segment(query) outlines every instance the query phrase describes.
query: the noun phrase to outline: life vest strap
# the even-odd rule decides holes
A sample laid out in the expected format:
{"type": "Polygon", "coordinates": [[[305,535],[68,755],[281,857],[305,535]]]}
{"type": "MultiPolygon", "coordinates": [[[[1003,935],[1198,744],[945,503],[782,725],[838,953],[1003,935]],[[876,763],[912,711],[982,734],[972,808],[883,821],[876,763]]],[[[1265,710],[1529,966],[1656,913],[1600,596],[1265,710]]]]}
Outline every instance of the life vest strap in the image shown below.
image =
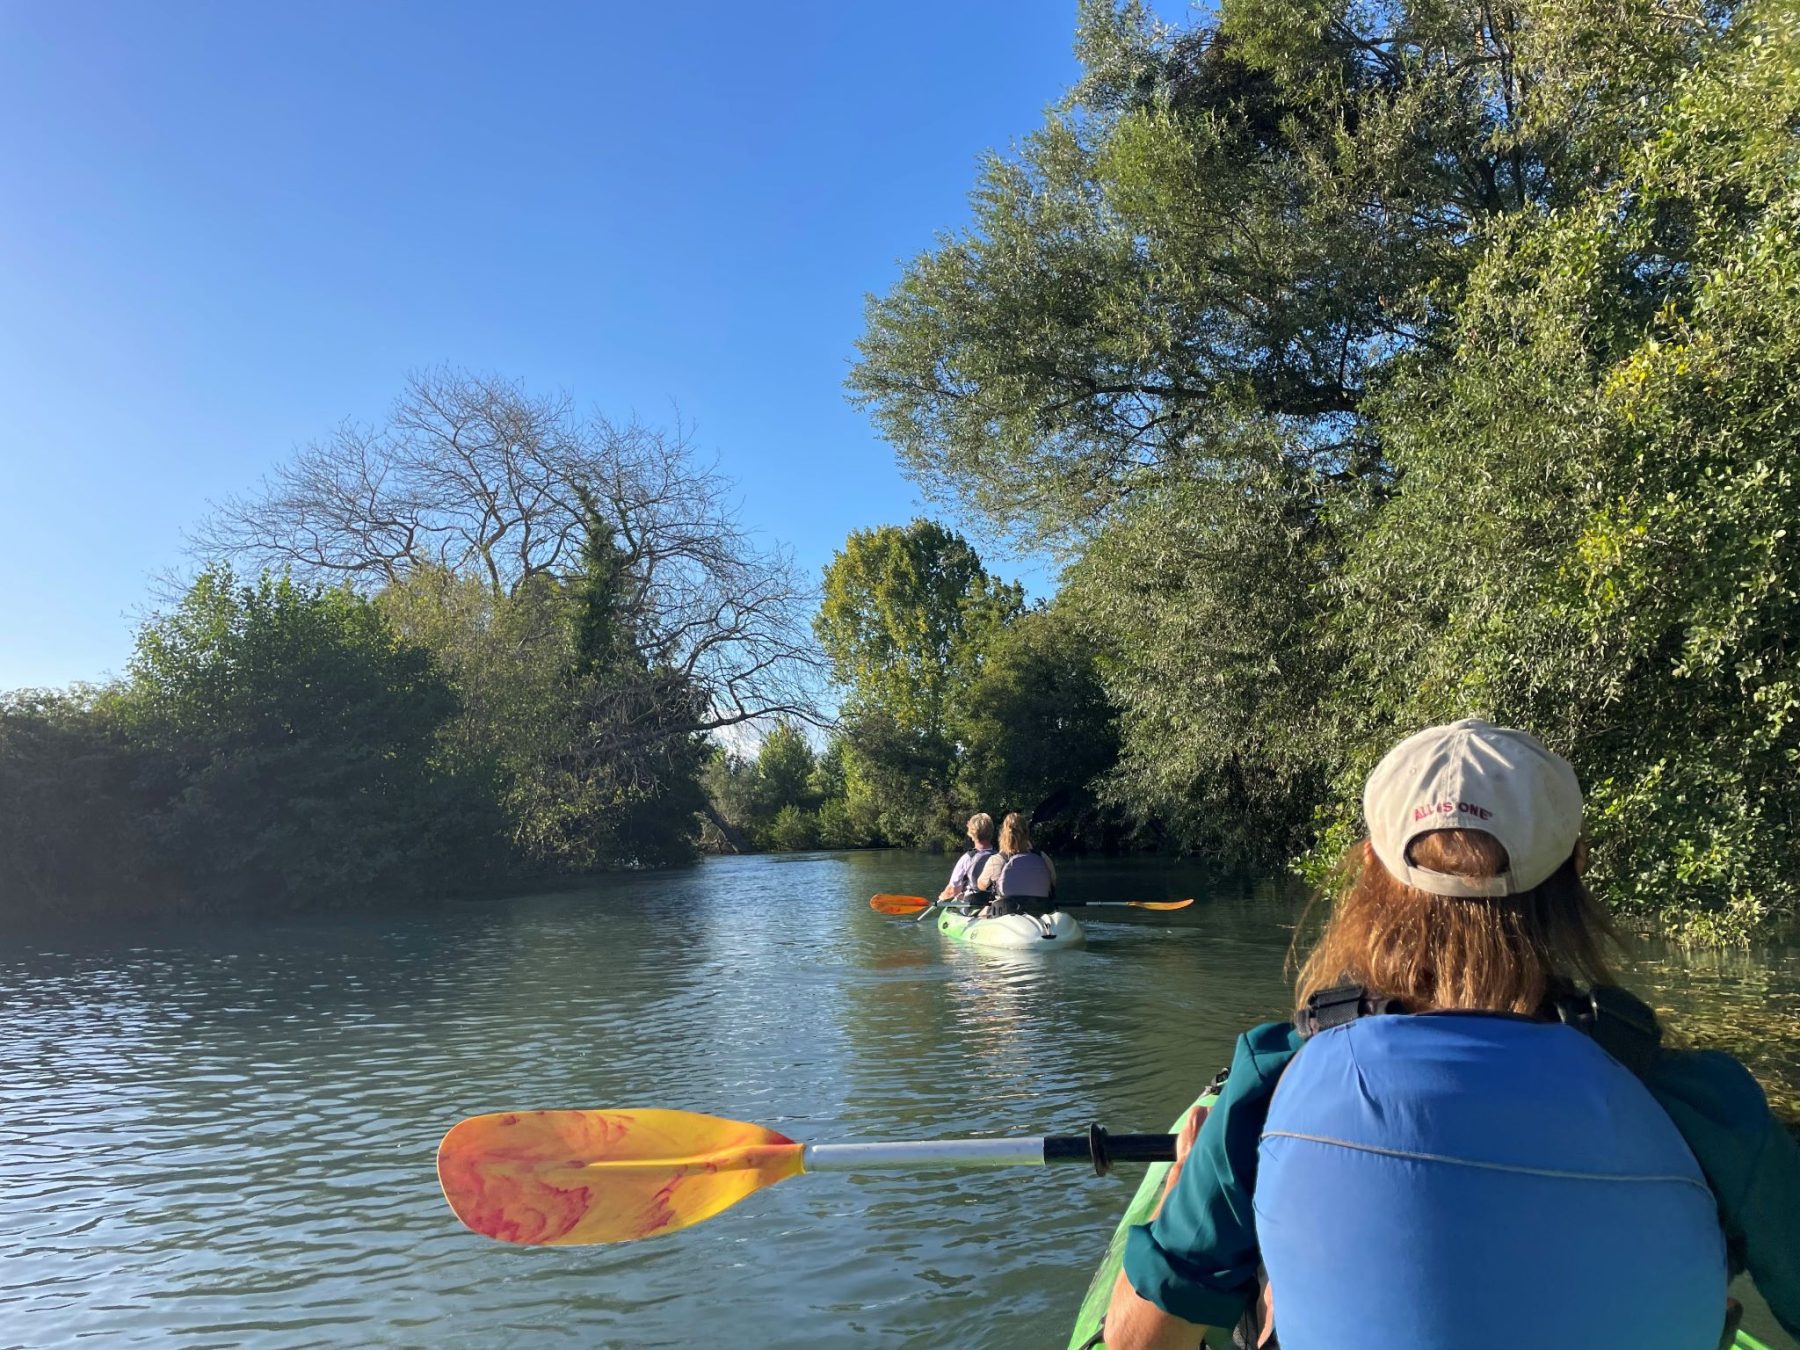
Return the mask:
{"type": "MultiPolygon", "coordinates": [[[[1660,1051],[1662,1033],[1653,1010],[1638,997],[1617,986],[1601,985],[1588,990],[1570,984],[1550,994],[1539,1014],[1540,1020],[1556,1020],[1577,1029],[1595,1041],[1600,1048],[1641,1079],[1650,1069],[1660,1051]]],[[[1366,1016],[1404,1014],[1406,1010],[1398,998],[1371,996],[1364,985],[1343,985],[1312,994],[1293,1022],[1302,1039],[1366,1016]]]]}

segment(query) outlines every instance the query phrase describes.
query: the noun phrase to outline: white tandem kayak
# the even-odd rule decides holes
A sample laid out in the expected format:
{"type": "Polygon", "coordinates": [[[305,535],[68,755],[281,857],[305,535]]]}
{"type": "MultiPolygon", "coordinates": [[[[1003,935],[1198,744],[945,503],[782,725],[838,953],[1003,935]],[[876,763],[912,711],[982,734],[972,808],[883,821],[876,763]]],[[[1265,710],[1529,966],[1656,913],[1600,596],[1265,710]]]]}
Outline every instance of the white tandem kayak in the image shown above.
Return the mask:
{"type": "Polygon", "coordinates": [[[972,911],[945,908],[938,918],[938,930],[952,939],[980,946],[1012,950],[1041,950],[1078,945],[1086,939],[1082,926],[1067,912],[1059,910],[1041,917],[1016,914],[993,918],[975,918],[972,911]]]}

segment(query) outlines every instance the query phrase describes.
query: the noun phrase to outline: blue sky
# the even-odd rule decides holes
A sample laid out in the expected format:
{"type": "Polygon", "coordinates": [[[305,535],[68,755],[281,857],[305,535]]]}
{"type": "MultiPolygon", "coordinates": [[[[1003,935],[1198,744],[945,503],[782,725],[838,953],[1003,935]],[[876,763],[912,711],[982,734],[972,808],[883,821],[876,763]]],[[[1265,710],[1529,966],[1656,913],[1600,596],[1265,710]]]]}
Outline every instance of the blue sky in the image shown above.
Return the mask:
{"type": "Polygon", "coordinates": [[[121,669],[154,576],[182,562],[182,535],[216,498],[253,486],[268,468],[342,420],[380,417],[410,371],[447,362],[562,391],[614,416],[669,421],[676,407],[742,490],[745,520],[817,569],[852,528],[911,518],[920,496],[841,391],[866,292],[884,290],[936,231],[964,223],[978,154],[1027,134],[1074,77],[1074,0],[680,5],[197,0],[163,3],[0,4],[0,690],[90,679],[121,669]]]}

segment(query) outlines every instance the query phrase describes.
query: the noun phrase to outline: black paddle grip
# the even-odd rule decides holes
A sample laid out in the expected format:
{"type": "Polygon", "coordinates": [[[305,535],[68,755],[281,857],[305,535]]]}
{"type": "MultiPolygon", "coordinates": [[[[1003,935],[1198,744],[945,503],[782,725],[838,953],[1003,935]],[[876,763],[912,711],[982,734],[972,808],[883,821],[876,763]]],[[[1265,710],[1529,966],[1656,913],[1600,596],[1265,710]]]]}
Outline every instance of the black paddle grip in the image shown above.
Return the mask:
{"type": "Polygon", "coordinates": [[[1047,1136],[1044,1140],[1044,1163],[1091,1162],[1097,1175],[1105,1175],[1116,1162],[1169,1162],[1174,1160],[1176,1136],[1169,1134],[1137,1134],[1111,1135],[1096,1123],[1085,1135],[1047,1136]]]}

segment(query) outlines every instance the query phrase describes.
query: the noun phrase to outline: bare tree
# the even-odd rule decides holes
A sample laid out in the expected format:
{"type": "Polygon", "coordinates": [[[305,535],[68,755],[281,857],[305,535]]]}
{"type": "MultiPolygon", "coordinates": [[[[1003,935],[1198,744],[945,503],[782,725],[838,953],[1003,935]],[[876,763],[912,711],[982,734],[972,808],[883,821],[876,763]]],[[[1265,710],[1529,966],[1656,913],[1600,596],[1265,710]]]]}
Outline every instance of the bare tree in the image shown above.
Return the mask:
{"type": "Polygon", "coordinates": [[[413,376],[384,425],[343,425],[267,477],[259,492],[220,502],[189,542],[193,553],[376,592],[427,566],[478,579],[501,597],[538,578],[566,580],[578,570],[587,521],[580,494],[588,494],[624,556],[628,581],[624,603],[645,666],[677,677],[695,696],[692,716],[644,736],[704,731],[781,715],[819,724],[820,665],[806,625],[812,598],[785,550],[761,546],[737,520],[729,480],[696,459],[686,432],[577,416],[569,397],[531,395],[511,381],[445,368],[413,376]]]}

